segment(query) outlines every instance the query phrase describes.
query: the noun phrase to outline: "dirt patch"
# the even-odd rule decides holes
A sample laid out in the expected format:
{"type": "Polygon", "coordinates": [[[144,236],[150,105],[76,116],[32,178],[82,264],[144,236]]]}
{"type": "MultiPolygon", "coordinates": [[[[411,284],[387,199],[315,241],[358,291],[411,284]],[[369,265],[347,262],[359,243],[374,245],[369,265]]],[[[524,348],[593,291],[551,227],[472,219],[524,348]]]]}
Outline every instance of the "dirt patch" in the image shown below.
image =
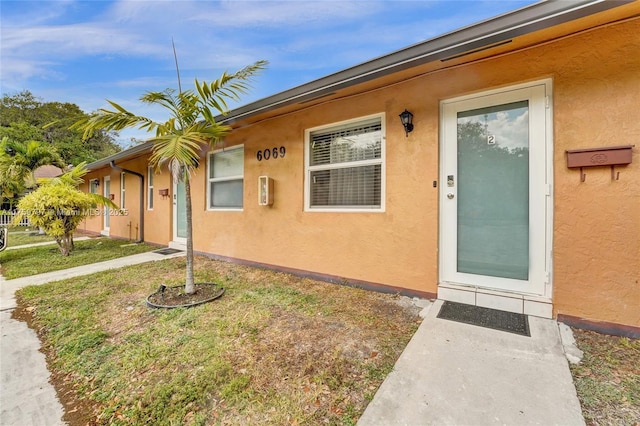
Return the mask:
{"type": "Polygon", "coordinates": [[[188,307],[215,300],[224,294],[224,289],[216,284],[210,283],[195,283],[195,292],[188,294],[184,293],[184,286],[176,286],[168,287],[163,285],[154,293],[149,296],[147,300],[155,307],[169,308],[174,307],[188,307]]]}

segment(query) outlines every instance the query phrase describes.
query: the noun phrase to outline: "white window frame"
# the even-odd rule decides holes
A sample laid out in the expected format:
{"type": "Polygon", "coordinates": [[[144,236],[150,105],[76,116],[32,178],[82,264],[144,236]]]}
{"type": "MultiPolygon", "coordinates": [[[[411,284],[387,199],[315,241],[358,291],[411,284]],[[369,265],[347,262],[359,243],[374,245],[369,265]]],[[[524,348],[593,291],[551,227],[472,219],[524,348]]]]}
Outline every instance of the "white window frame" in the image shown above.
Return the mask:
{"type": "Polygon", "coordinates": [[[329,212],[360,213],[380,213],[385,212],[386,186],[386,126],[385,113],[379,113],[333,123],[308,129],[305,130],[304,149],[305,172],[304,195],[304,212],[329,212]],[[381,165],[381,171],[380,206],[376,208],[354,206],[349,208],[341,206],[311,207],[311,172],[318,170],[325,170],[333,168],[341,168],[355,166],[369,166],[372,165],[381,165]],[[373,119],[379,117],[381,125],[381,155],[379,159],[363,160],[346,163],[339,163],[332,165],[310,166],[310,139],[311,133],[326,130],[359,122],[373,119]]]}
{"type": "Polygon", "coordinates": [[[206,201],[207,211],[244,211],[244,144],[240,144],[229,147],[208,152],[207,155],[207,170],[206,201]],[[242,207],[216,207],[211,205],[211,185],[217,182],[222,182],[227,181],[238,180],[241,179],[243,184],[243,196],[242,207]],[[242,150],[243,153],[242,158],[243,159],[242,164],[243,170],[242,175],[230,176],[222,178],[211,178],[212,156],[213,156],[219,153],[232,151],[235,150],[242,150]]]}
{"type": "Polygon", "coordinates": [[[121,210],[126,208],[125,197],[125,172],[121,172],[120,181],[120,206],[121,210]]]}
{"type": "Polygon", "coordinates": [[[153,192],[154,188],[154,169],[152,166],[148,166],[147,183],[147,210],[152,211],[154,203],[154,196],[153,192]]]}

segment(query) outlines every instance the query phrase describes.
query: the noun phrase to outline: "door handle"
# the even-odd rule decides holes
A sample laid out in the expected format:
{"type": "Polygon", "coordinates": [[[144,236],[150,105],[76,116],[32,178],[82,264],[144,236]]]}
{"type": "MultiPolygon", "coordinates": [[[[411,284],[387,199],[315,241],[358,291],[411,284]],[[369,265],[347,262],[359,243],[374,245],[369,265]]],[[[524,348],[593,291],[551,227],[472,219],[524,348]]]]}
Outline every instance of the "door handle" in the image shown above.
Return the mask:
{"type": "Polygon", "coordinates": [[[456,196],[452,193],[448,193],[447,196],[448,199],[452,199],[456,196]]]}

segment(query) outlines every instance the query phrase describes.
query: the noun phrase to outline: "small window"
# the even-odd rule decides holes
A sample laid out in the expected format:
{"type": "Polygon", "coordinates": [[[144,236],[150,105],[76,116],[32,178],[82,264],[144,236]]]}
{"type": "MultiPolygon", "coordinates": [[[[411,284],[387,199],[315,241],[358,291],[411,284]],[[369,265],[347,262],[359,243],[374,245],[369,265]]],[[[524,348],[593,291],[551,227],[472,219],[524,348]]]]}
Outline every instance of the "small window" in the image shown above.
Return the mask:
{"type": "Polygon", "coordinates": [[[378,211],[384,210],[384,140],[383,115],[378,115],[306,131],[306,176],[305,197],[307,210],[378,211]]]}
{"type": "Polygon", "coordinates": [[[154,198],[154,192],[153,194],[154,186],[154,170],[152,166],[148,166],[147,185],[147,209],[149,210],[153,210],[154,198]]]}
{"type": "Polygon", "coordinates": [[[120,199],[121,203],[120,207],[121,209],[125,209],[126,208],[125,201],[125,173],[123,172],[121,173],[120,186],[120,199]]]}
{"type": "Polygon", "coordinates": [[[244,160],[244,150],[243,146],[239,146],[214,152],[209,154],[208,163],[208,205],[209,209],[243,209],[243,203],[244,160]]]}
{"type": "Polygon", "coordinates": [[[97,179],[93,179],[89,181],[89,192],[93,194],[97,194],[98,192],[99,180],[97,179]]]}

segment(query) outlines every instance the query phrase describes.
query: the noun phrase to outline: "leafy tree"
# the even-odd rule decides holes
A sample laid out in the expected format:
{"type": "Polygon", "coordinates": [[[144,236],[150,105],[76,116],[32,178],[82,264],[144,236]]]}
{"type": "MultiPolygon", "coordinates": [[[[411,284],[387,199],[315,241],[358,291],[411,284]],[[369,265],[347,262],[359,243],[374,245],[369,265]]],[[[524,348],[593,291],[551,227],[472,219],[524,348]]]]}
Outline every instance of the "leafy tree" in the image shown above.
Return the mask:
{"type": "Polygon", "coordinates": [[[135,115],[114,102],[108,101],[114,110],[101,109],[95,114],[74,124],[71,128],[84,130],[85,137],[91,136],[95,130],[117,131],[133,127],[150,132],[155,132],[155,136],[149,139],[154,142],[150,163],[157,168],[167,164],[175,182],[181,181],[185,183],[187,259],[185,293],[190,294],[195,292],[193,264],[192,216],[190,177],[199,164],[199,153],[201,148],[213,146],[221,141],[231,130],[230,126],[215,122],[214,111],[224,114],[228,112],[227,100],[238,101],[241,94],[248,92],[250,80],[267,65],[267,61],[259,61],[234,73],[223,73],[220,78],[210,83],[195,81],[196,91],[192,90],[177,93],[172,89],[166,89],[161,92],[148,92],[139,99],[144,103],[158,105],[166,109],[170,116],[165,122],[157,122],[147,117],[135,115]]]}
{"type": "Polygon", "coordinates": [[[12,95],[4,94],[0,101],[0,137],[6,136],[11,140],[24,143],[31,141],[37,141],[55,147],[62,158],[65,164],[78,164],[84,161],[91,162],[115,153],[121,149],[115,142],[116,133],[109,133],[105,131],[97,131],[88,141],[83,141],[81,132],[68,129],[69,125],[75,122],[81,117],[88,116],[77,105],[69,103],[51,102],[43,102],[28,91],[23,91],[12,95]]]}
{"type": "Polygon", "coordinates": [[[46,234],[54,237],[63,256],[68,256],[74,247],[73,234],[79,224],[99,205],[118,208],[112,201],[97,194],[86,193],[78,189],[77,185],[83,181],[82,177],[88,172],[84,162],[58,178],[48,179],[43,179],[38,189],[22,198],[18,204],[19,212],[15,219],[15,223],[19,223],[23,216],[27,216],[31,224],[44,229],[46,234]]]}
{"type": "Polygon", "coordinates": [[[49,146],[37,141],[30,141],[23,143],[10,140],[5,136],[0,143],[0,191],[2,194],[3,202],[8,202],[12,206],[12,200],[21,195],[27,190],[35,188],[37,184],[34,175],[35,170],[39,167],[45,165],[53,165],[63,169],[65,165],[61,157],[56,151],[54,147],[49,146]]]}

